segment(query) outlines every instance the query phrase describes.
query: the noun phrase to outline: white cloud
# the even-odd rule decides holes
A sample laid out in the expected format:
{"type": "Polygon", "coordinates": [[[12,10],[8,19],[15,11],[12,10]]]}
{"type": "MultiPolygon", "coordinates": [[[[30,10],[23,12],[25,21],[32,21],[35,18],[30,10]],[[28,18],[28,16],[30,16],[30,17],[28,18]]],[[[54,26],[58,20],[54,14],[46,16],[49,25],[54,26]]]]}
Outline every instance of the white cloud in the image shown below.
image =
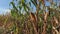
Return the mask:
{"type": "Polygon", "coordinates": [[[10,9],[2,8],[0,8],[0,14],[5,14],[10,13],[10,9]]]}

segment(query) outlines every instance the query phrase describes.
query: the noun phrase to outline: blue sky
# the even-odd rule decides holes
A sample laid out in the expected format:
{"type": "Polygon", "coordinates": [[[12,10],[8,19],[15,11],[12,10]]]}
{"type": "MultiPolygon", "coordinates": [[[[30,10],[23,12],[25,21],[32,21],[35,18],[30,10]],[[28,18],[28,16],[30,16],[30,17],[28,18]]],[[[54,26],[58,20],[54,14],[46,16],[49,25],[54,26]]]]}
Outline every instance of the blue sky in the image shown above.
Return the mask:
{"type": "Polygon", "coordinates": [[[0,8],[9,8],[9,2],[12,0],[0,0],[0,8]]]}
{"type": "Polygon", "coordinates": [[[12,0],[0,0],[0,14],[4,13],[8,10],[9,10],[10,7],[9,4],[12,0]]]}

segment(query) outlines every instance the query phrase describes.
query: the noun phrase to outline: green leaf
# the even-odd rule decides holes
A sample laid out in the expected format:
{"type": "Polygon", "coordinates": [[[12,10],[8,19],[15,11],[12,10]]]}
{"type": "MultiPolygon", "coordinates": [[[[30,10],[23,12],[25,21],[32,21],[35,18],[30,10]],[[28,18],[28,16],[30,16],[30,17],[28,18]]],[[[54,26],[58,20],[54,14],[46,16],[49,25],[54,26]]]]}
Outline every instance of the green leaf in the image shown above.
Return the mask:
{"type": "Polygon", "coordinates": [[[34,5],[36,8],[37,3],[34,2],[36,1],[31,0],[31,1],[34,5]]]}
{"type": "Polygon", "coordinates": [[[31,2],[29,2],[29,3],[31,7],[31,2]]]}
{"type": "Polygon", "coordinates": [[[11,10],[11,14],[13,17],[17,17],[17,13],[13,10],[11,10]]]}
{"type": "Polygon", "coordinates": [[[10,2],[10,5],[11,3],[13,7],[17,12],[18,10],[15,5],[14,2],[10,2]]]}
{"type": "Polygon", "coordinates": [[[20,11],[22,8],[22,6],[19,6],[20,11]]]}

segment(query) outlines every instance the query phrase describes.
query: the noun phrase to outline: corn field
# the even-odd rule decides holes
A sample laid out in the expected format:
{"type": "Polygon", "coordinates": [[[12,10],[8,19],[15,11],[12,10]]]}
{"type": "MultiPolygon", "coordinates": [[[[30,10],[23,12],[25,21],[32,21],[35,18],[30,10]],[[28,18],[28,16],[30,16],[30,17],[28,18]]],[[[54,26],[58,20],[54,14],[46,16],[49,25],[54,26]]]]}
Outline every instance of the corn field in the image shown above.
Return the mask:
{"type": "Polygon", "coordinates": [[[30,0],[30,2],[25,2],[25,0],[21,0],[19,1],[19,0],[16,0],[16,2],[20,3],[17,6],[16,7],[14,1],[11,2],[11,4],[13,8],[11,9],[11,14],[8,15],[0,15],[0,34],[60,34],[60,5],[58,6],[56,5],[56,8],[55,8],[55,3],[52,0],[51,1],[50,0],[48,0],[48,2],[52,3],[51,6],[45,6],[45,4],[44,4],[44,0],[43,1],[42,0],[30,0]],[[30,6],[30,3],[33,3],[36,8],[36,12],[33,13],[33,11],[32,12],[29,12],[32,8],[30,8],[31,6],[30,6]],[[43,7],[42,8],[40,8],[42,3],[42,4],[43,7]],[[26,13],[24,14],[23,11],[25,11],[26,13]],[[22,11],[22,8],[24,8],[23,11],[22,11]],[[17,6],[19,6],[19,7],[17,7],[17,6]],[[46,9],[47,9],[47,12],[46,9]],[[20,8],[18,9],[18,8],[20,8]],[[37,2],[36,2],[37,1],[37,2]],[[29,3],[29,4],[28,3],[29,3]],[[30,6],[30,7],[29,7],[30,6]],[[22,13],[21,13],[22,12],[22,13]]]}

